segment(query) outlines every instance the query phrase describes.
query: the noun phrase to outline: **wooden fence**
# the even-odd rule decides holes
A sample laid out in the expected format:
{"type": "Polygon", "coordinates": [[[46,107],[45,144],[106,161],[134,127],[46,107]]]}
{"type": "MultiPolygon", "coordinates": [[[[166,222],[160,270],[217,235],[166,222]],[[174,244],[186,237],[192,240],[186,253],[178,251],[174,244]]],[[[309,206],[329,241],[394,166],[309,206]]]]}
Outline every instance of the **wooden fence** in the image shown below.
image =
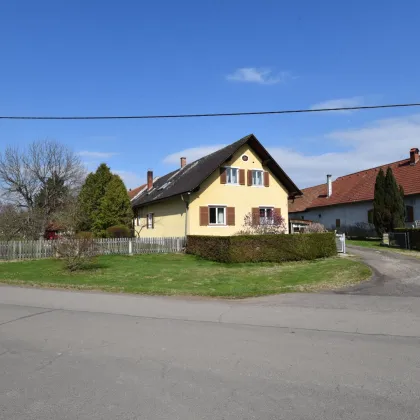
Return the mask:
{"type": "MultiPolygon", "coordinates": [[[[141,254],[164,253],[174,253],[183,251],[186,244],[186,237],[163,237],[161,238],[106,238],[94,239],[95,251],[100,255],[128,255],[141,254]]],[[[31,240],[27,241],[0,241],[0,260],[14,260],[33,259],[50,258],[55,256],[55,240],[31,240]]]]}

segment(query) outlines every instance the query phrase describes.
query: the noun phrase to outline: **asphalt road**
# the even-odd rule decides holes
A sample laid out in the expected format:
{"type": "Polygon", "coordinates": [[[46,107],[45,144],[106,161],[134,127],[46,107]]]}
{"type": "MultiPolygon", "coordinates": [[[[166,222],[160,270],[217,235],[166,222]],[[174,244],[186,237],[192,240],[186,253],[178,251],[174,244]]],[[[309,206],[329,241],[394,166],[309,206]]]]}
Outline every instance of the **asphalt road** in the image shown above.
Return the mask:
{"type": "Polygon", "coordinates": [[[193,300],[54,291],[0,287],[0,419],[10,420],[87,419],[311,419],[420,419],[420,299],[415,297],[357,296],[327,294],[278,296],[241,301],[193,300]]]}
{"type": "Polygon", "coordinates": [[[372,268],[374,274],[371,280],[350,288],[344,291],[346,293],[382,296],[413,296],[420,297],[420,259],[391,251],[374,249],[363,247],[348,246],[347,251],[358,256],[367,264],[372,268]]]}

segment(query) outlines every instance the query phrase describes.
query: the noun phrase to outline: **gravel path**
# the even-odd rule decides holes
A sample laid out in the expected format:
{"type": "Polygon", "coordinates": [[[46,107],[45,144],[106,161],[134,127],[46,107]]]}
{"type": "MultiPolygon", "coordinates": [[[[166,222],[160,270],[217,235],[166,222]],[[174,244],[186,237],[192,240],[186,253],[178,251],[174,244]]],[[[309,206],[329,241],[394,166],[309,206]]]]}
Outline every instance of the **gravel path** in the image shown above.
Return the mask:
{"type": "Polygon", "coordinates": [[[374,274],[371,280],[341,291],[339,293],[384,296],[405,296],[420,297],[420,259],[385,250],[379,250],[353,246],[348,246],[347,249],[349,254],[357,255],[364,262],[372,268],[374,274]]]}

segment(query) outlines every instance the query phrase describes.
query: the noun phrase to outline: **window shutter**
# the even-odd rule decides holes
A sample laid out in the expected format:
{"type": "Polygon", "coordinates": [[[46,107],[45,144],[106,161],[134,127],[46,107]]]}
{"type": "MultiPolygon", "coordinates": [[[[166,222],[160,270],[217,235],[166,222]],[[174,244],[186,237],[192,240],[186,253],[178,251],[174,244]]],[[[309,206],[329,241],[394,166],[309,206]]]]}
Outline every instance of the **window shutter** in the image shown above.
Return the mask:
{"type": "Polygon", "coordinates": [[[247,173],[247,184],[248,186],[252,186],[252,170],[248,170],[247,173]]]}
{"type": "Polygon", "coordinates": [[[245,185],[245,170],[243,169],[239,169],[239,184],[241,185],[245,185]]]}
{"type": "Polygon", "coordinates": [[[281,216],[281,208],[275,208],[274,210],[275,222],[278,222],[281,216]]]}
{"type": "Polygon", "coordinates": [[[414,220],[414,211],[413,206],[406,206],[406,221],[409,222],[413,222],[414,220]]]}
{"type": "Polygon", "coordinates": [[[225,223],[229,226],[235,226],[235,207],[227,207],[226,210],[227,219],[227,223],[225,223]]]}
{"type": "Polygon", "coordinates": [[[226,184],[226,168],[222,167],[224,168],[220,168],[220,183],[222,184],[226,184]]]}
{"type": "Polygon", "coordinates": [[[260,213],[259,208],[252,208],[252,224],[255,225],[259,225],[260,223],[260,213]]]}
{"type": "Polygon", "coordinates": [[[209,211],[208,207],[204,206],[201,206],[199,210],[199,218],[200,226],[207,226],[209,222],[209,211]]]}
{"type": "Polygon", "coordinates": [[[264,173],[264,185],[265,187],[269,187],[269,174],[266,170],[264,173]]]}
{"type": "Polygon", "coordinates": [[[151,228],[154,229],[154,213],[151,213],[151,228]]]}

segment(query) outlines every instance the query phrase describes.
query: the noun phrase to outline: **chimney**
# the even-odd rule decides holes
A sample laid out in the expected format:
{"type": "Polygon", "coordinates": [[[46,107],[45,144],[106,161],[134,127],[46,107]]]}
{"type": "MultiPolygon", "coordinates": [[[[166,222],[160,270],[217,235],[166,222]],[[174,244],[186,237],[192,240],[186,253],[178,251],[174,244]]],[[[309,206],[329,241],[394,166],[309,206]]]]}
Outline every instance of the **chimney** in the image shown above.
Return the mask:
{"type": "Polygon", "coordinates": [[[328,174],[327,177],[327,197],[331,197],[332,193],[332,183],[331,179],[332,175],[330,174],[328,174]]]}
{"type": "Polygon", "coordinates": [[[180,160],[180,167],[182,168],[186,166],[186,157],[181,157],[180,160]]]}
{"type": "Polygon", "coordinates": [[[147,191],[150,191],[153,187],[153,172],[152,170],[148,170],[147,173],[147,191]]]}
{"type": "Polygon", "coordinates": [[[410,151],[410,165],[415,165],[419,160],[419,149],[417,148],[412,148],[410,151]]]}

